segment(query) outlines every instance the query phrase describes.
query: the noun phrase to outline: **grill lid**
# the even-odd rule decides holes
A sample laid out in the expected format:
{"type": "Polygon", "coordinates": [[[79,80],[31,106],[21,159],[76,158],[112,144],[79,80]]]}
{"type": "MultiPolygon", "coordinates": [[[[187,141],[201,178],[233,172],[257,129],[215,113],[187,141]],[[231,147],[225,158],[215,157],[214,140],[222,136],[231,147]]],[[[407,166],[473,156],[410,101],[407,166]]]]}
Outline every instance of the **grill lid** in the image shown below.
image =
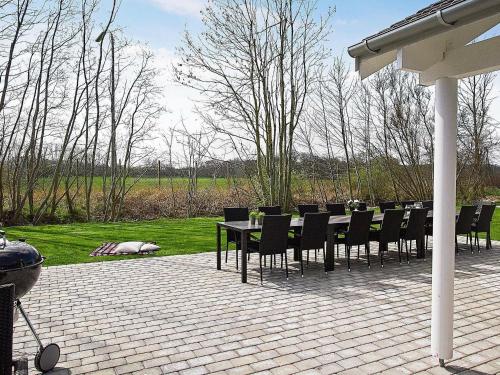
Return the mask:
{"type": "Polygon", "coordinates": [[[0,246],[0,271],[7,271],[21,269],[40,264],[43,260],[41,254],[32,246],[24,242],[10,242],[2,249],[0,246]]]}

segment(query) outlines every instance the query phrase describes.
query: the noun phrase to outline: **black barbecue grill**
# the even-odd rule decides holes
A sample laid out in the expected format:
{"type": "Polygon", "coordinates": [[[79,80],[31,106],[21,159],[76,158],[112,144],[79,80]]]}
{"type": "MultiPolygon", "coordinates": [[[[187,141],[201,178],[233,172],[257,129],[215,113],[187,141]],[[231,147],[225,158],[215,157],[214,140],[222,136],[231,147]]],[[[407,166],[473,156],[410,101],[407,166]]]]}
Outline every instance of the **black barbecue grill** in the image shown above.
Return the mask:
{"type": "Polygon", "coordinates": [[[0,285],[14,284],[15,288],[15,306],[22,315],[39,346],[35,359],[35,367],[42,372],[47,372],[53,369],[56,365],[60,356],[60,348],[55,344],[43,345],[21,304],[20,300],[25,294],[29,292],[36,283],[39,277],[44,259],[38,251],[32,246],[23,241],[11,242],[6,241],[4,232],[0,230],[3,242],[0,242],[0,285]]]}

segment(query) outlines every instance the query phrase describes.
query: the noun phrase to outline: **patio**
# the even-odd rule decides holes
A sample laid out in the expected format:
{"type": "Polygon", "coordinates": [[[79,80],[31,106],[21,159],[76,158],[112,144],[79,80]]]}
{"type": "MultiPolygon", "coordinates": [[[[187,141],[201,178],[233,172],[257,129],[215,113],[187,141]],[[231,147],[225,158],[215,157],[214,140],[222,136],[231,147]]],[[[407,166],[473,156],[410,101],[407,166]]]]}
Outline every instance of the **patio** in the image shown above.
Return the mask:
{"type": "MultiPolygon", "coordinates": [[[[343,264],[325,277],[322,262],[312,263],[302,279],[296,262],[290,261],[290,279],[286,281],[283,270],[265,270],[264,286],[260,286],[257,256],[248,265],[248,284],[241,284],[240,275],[234,268],[234,257],[217,272],[215,253],[53,267],[43,270],[40,281],[22,301],[44,342],[53,341],[62,347],[62,356],[56,373],[147,374],[200,374],[209,373],[232,374],[268,373],[273,374],[392,373],[423,373],[442,374],[453,373],[492,374],[500,372],[500,242],[493,241],[493,250],[485,250],[482,240],[482,253],[471,255],[464,247],[456,261],[455,286],[455,351],[446,368],[440,368],[430,354],[431,258],[400,265],[394,259],[385,261],[385,269],[380,269],[373,256],[372,270],[354,260],[351,274],[343,264]]],[[[15,334],[15,349],[35,355],[35,343],[23,321],[18,320],[15,334]]]]}

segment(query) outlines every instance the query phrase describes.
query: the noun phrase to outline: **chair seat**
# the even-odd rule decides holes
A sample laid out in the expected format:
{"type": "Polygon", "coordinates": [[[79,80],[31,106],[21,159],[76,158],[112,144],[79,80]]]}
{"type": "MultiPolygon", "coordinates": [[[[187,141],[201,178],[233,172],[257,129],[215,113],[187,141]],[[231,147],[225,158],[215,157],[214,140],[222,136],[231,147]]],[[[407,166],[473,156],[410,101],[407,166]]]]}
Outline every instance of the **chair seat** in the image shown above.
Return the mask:
{"type": "MultiPolygon", "coordinates": [[[[228,243],[232,243],[235,244],[237,249],[241,249],[241,234],[238,232],[234,232],[236,236],[234,239],[230,239],[229,238],[228,243]]],[[[251,234],[247,234],[247,244],[251,239],[251,234]]]]}
{"type": "MultiPolygon", "coordinates": [[[[400,231],[400,239],[410,241],[415,240],[419,239],[413,235],[415,234],[408,234],[408,228],[402,227],[400,231]]],[[[425,236],[425,233],[424,231],[423,236],[425,236]]],[[[424,230],[425,231],[425,228],[424,230]]]]}
{"type": "Polygon", "coordinates": [[[294,236],[296,237],[289,237],[288,240],[288,246],[291,248],[296,248],[300,246],[301,238],[301,236],[299,235],[294,236]]]}
{"type": "MultiPolygon", "coordinates": [[[[400,239],[409,241],[416,240],[423,237],[427,234],[427,229],[424,229],[424,232],[419,235],[415,236],[410,234],[409,236],[407,233],[408,232],[407,228],[402,227],[400,233],[400,239]]],[[[431,233],[428,235],[432,235],[432,230],[431,233]]]]}
{"type": "Polygon", "coordinates": [[[260,241],[257,239],[250,238],[247,243],[247,252],[250,253],[259,253],[260,241]]]}
{"type": "Polygon", "coordinates": [[[388,239],[386,234],[384,239],[382,236],[382,230],[370,230],[369,237],[369,239],[370,241],[387,243],[392,242],[398,242],[398,240],[393,237],[388,239]]]}
{"type": "Polygon", "coordinates": [[[369,233],[369,237],[370,241],[379,241],[380,239],[381,231],[377,229],[371,229],[369,233]]]}
{"type": "Polygon", "coordinates": [[[338,244],[345,244],[346,242],[346,240],[345,233],[341,233],[343,232],[335,234],[335,243],[338,244]]]}
{"type": "Polygon", "coordinates": [[[488,228],[483,227],[481,224],[479,227],[477,222],[473,222],[471,226],[471,231],[478,232],[487,232],[488,230],[488,228]]]}
{"type": "Polygon", "coordinates": [[[260,240],[254,239],[249,239],[247,245],[247,253],[259,253],[260,247],[260,240]]]}

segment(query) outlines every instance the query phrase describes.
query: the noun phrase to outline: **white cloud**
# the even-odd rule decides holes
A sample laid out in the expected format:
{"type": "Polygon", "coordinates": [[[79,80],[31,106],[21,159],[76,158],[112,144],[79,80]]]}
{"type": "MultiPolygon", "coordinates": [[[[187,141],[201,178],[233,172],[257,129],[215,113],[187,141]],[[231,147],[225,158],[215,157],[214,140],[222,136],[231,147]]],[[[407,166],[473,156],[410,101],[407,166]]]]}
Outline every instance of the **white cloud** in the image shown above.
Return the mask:
{"type": "Polygon", "coordinates": [[[172,72],[172,65],[176,65],[180,61],[173,51],[165,48],[154,49],[155,57],[155,65],[161,73],[158,75],[157,80],[158,85],[163,88],[163,92],[165,103],[164,103],[171,115],[175,115],[190,118],[193,116],[194,105],[196,100],[198,97],[198,93],[192,89],[188,88],[177,83],[174,80],[172,72]]]}
{"type": "Polygon", "coordinates": [[[166,12],[181,15],[193,16],[200,17],[200,10],[202,10],[205,3],[205,0],[148,0],[166,12]]]}

